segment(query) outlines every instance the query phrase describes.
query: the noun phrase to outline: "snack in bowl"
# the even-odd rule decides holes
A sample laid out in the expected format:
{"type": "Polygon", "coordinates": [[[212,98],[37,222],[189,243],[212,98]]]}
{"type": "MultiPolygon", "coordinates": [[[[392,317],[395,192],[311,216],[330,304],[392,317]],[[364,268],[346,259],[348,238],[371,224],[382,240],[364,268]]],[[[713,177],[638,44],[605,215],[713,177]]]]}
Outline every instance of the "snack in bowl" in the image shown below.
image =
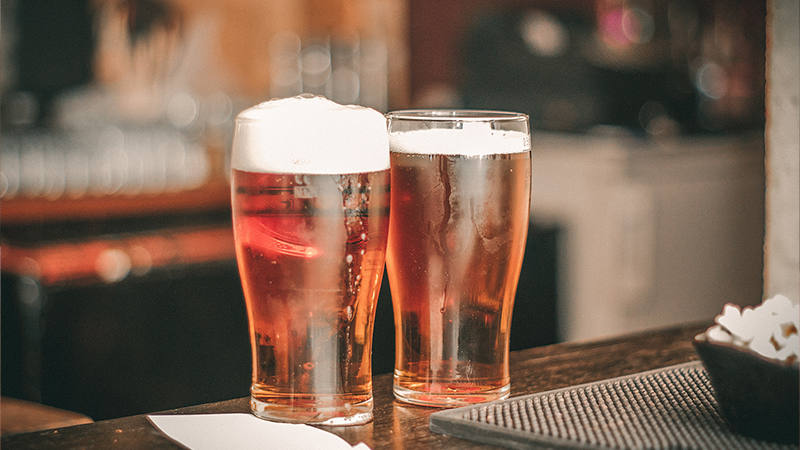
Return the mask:
{"type": "Polygon", "coordinates": [[[750,437],[777,442],[798,444],[800,433],[800,396],[798,388],[800,384],[800,341],[797,336],[800,325],[800,306],[779,294],[754,307],[741,308],[731,304],[725,305],[723,312],[715,318],[716,325],[694,338],[694,346],[708,373],[721,414],[734,431],[750,437]]]}

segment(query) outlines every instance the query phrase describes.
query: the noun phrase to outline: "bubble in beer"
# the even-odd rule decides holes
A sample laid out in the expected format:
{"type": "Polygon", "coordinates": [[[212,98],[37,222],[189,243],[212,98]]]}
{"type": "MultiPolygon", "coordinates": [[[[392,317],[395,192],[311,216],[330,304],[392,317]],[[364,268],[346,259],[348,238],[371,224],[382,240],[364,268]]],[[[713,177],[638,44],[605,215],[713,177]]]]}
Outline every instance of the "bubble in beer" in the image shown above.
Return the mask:
{"type": "Polygon", "coordinates": [[[311,174],[341,174],[370,172],[389,169],[388,137],[385,116],[379,112],[366,107],[351,105],[341,105],[320,96],[303,96],[267,101],[241,112],[237,117],[232,152],[231,168],[252,172],[311,174]]]}
{"type": "Polygon", "coordinates": [[[493,129],[491,123],[485,122],[463,122],[460,128],[437,128],[394,133],[389,137],[392,151],[396,152],[418,154],[435,154],[477,156],[489,154],[505,154],[525,152],[530,150],[530,139],[527,133],[493,129]]]}

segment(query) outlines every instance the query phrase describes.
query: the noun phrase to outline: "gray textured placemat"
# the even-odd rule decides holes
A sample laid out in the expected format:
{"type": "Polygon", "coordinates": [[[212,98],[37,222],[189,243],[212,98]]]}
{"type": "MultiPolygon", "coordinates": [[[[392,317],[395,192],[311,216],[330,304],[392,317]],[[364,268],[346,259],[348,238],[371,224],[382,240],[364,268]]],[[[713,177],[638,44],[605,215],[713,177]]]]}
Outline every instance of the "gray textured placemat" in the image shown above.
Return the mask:
{"type": "Polygon", "coordinates": [[[430,428],[432,432],[513,448],[559,448],[582,449],[605,448],[640,449],[796,449],[796,447],[755,440],[731,432],[719,414],[708,377],[700,362],[692,362],[643,373],[489,403],[436,412],[430,416],[430,428]]]}

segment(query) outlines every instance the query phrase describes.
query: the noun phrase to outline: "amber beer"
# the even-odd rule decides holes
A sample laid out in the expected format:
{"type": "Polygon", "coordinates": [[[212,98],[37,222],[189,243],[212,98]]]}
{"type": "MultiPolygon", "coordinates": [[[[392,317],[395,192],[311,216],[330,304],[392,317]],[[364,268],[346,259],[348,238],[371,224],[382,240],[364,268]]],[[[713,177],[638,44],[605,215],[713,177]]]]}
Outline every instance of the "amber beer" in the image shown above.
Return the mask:
{"type": "Polygon", "coordinates": [[[524,251],[529,219],[530,187],[530,156],[527,118],[523,115],[458,111],[449,113],[417,111],[389,114],[392,178],[391,183],[392,195],[387,266],[393,301],[396,331],[396,358],[393,391],[398,399],[415,404],[437,406],[455,406],[504,398],[509,395],[508,351],[511,316],[524,251]]]}
{"type": "MultiPolygon", "coordinates": [[[[375,309],[383,272],[388,231],[389,191],[388,142],[384,142],[387,159],[378,158],[375,164],[350,163],[357,168],[374,168],[378,170],[347,171],[346,166],[328,159],[347,155],[352,149],[340,148],[318,153],[318,149],[307,149],[286,159],[301,163],[301,167],[275,164],[281,157],[270,158],[267,164],[256,164],[258,158],[237,156],[237,151],[246,154],[245,142],[252,144],[254,134],[263,139],[275,134],[276,147],[296,141],[298,146],[340,144],[349,142],[335,139],[305,140],[280,133],[299,133],[298,126],[260,127],[258,120],[285,121],[268,109],[237,120],[244,122],[232,159],[232,206],[237,258],[249,319],[253,360],[251,394],[251,409],[256,416],[275,421],[340,425],[365,423],[372,419],[371,345],[375,309]],[[307,164],[314,159],[320,159],[324,164],[307,164]],[[260,130],[248,132],[247,126],[260,130]]],[[[335,117],[352,111],[317,97],[304,98],[292,101],[311,111],[297,120],[325,120],[330,108],[335,117]]],[[[363,123],[361,114],[346,122],[355,137],[359,127],[374,125],[375,135],[386,134],[385,121],[377,119],[363,123]]],[[[346,132],[341,123],[317,125],[328,133],[346,132]]],[[[381,151],[380,138],[373,149],[367,148],[366,153],[381,151]]],[[[281,114],[290,114],[284,108],[274,108],[281,114]]],[[[366,145],[359,139],[352,145],[366,145]]]]}

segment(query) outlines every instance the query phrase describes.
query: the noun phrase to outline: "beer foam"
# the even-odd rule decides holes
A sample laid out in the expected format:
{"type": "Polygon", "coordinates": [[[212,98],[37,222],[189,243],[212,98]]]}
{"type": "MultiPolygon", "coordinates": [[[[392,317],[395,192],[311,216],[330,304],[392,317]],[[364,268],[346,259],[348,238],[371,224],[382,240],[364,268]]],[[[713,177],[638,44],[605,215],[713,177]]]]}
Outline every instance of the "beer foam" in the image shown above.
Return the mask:
{"type": "Polygon", "coordinates": [[[530,150],[530,139],[527,133],[516,131],[501,131],[492,129],[490,123],[466,123],[463,129],[452,129],[438,128],[395,133],[389,135],[390,149],[395,152],[421,154],[435,154],[477,156],[493,154],[505,154],[526,152],[530,150]]]}
{"type": "Polygon", "coordinates": [[[385,116],[376,110],[361,106],[336,104],[322,96],[303,96],[267,101],[245,110],[237,116],[232,151],[231,168],[253,172],[323,174],[361,173],[389,169],[388,137],[385,116]]]}

